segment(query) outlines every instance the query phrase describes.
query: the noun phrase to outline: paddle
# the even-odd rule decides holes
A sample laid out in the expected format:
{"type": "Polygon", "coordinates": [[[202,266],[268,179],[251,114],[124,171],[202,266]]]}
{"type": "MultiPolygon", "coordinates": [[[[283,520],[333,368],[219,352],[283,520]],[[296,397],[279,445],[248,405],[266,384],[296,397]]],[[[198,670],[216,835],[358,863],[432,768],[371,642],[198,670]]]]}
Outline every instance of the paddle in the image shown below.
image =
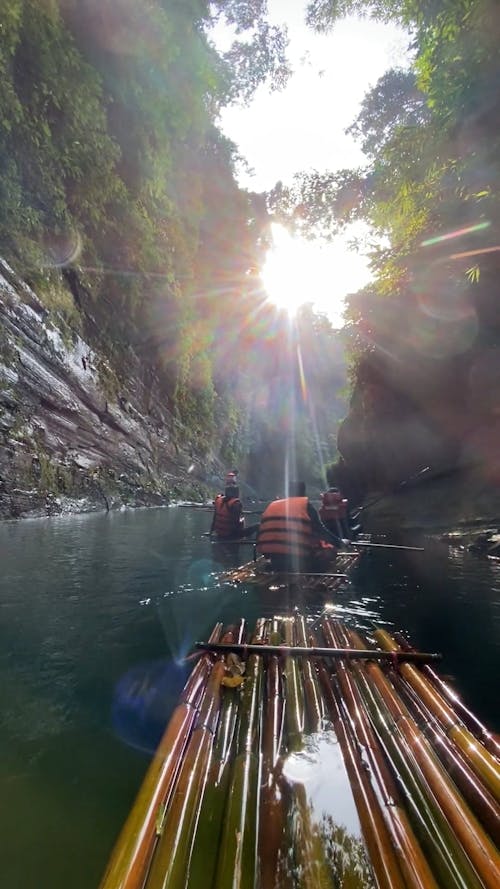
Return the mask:
{"type": "Polygon", "coordinates": [[[375,543],[354,541],[349,544],[350,547],[372,547],[388,549],[392,549],[408,551],[423,552],[425,551],[423,547],[415,547],[411,546],[395,545],[375,543]]]}
{"type": "Polygon", "coordinates": [[[398,493],[400,488],[417,479],[431,470],[431,467],[428,466],[423,469],[403,480],[389,491],[377,497],[368,503],[364,505],[357,507],[352,510],[352,516],[356,516],[362,511],[367,509],[384,499],[398,493]]]}
{"type": "MultiPolygon", "coordinates": [[[[425,551],[423,547],[417,547],[366,542],[367,541],[350,541],[347,547],[370,547],[401,550],[408,551],[423,552],[425,551]]],[[[211,542],[215,544],[219,543],[225,545],[247,545],[255,546],[256,540],[236,539],[229,539],[225,540],[221,539],[211,539],[211,542]]],[[[208,531],[201,536],[210,536],[208,531]]]]}
{"type": "Polygon", "coordinates": [[[254,546],[256,541],[254,540],[238,538],[236,539],[232,539],[214,538],[210,536],[209,532],[207,532],[201,536],[206,537],[210,537],[211,544],[233,545],[249,545],[254,546]]]}
{"type": "Polygon", "coordinates": [[[339,578],[348,579],[348,575],[341,573],[329,573],[307,572],[301,572],[281,571],[276,573],[283,574],[287,576],[298,576],[306,578],[312,577],[316,577],[339,578]]]}
{"type": "Polygon", "coordinates": [[[436,653],[409,651],[384,651],[368,649],[331,648],[278,645],[215,643],[196,642],[195,647],[200,650],[215,652],[234,652],[246,656],[252,654],[263,655],[268,654],[283,655],[289,657],[317,657],[350,660],[380,660],[392,663],[398,662],[421,663],[435,662],[442,660],[442,654],[436,653]]]}

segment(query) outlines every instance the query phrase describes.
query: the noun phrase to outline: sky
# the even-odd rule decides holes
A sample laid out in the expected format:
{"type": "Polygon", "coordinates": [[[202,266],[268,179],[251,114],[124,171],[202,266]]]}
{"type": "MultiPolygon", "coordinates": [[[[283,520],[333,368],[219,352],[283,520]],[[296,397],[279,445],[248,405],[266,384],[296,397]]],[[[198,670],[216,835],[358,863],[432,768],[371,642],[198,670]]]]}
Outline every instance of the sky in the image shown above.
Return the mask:
{"type": "MultiPolygon", "coordinates": [[[[261,86],[248,107],[231,106],[223,111],[220,122],[222,129],[238,146],[249,167],[239,169],[239,179],[242,186],[258,192],[272,188],[277,181],[290,182],[295,173],[314,169],[321,171],[361,165],[365,161],[360,148],[345,131],[357,115],[363,97],[387,69],[407,63],[408,36],[397,27],[351,17],[338,23],[329,35],[316,35],[303,23],[306,0],[269,0],[270,17],[273,22],[287,25],[290,39],[289,56],[294,73],[284,91],[272,92],[261,86]]],[[[343,296],[364,286],[370,278],[366,257],[348,249],[348,243],[353,237],[353,232],[338,238],[330,245],[289,238],[281,231],[273,255],[268,258],[270,268],[264,271],[264,282],[272,298],[294,310],[296,302],[312,301],[316,309],[329,315],[335,327],[342,325],[343,296]],[[280,285],[280,267],[283,267],[283,281],[280,285]],[[301,287],[307,291],[302,299],[301,287]]],[[[217,45],[222,49],[229,36],[222,29],[216,35],[217,45]]]]}

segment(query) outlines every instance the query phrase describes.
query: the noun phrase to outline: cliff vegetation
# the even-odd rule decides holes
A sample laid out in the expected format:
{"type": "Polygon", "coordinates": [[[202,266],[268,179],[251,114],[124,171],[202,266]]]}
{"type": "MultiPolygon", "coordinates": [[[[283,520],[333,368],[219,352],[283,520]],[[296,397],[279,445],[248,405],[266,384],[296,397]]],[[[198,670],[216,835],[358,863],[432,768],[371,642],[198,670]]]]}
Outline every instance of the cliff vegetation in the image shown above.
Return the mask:
{"type": "Polygon", "coordinates": [[[238,150],[219,130],[218,115],[226,103],[248,102],[260,84],[278,90],[287,81],[286,31],[268,24],[265,2],[233,0],[4,0],[0,36],[0,515],[6,517],[210,497],[227,467],[238,466],[250,483],[261,490],[283,485],[288,443],[292,441],[293,459],[321,487],[323,462],[334,452],[334,434],[345,402],[335,394],[345,382],[344,345],[327,320],[305,307],[293,331],[286,317],[268,304],[258,275],[270,239],[270,223],[265,196],[244,191],[237,183],[238,150]],[[302,350],[301,361],[320,406],[312,426],[297,354],[302,350]],[[226,52],[217,51],[210,35],[214,26],[224,24],[235,39],[226,52]]]}
{"type": "Polygon", "coordinates": [[[483,492],[499,490],[500,475],[500,11],[495,0],[463,0],[459,2],[407,0],[347,0],[309,3],[309,23],[320,32],[328,32],[343,15],[354,13],[403,26],[409,31],[410,57],[407,68],[388,71],[367,94],[350,129],[368,158],[362,168],[298,174],[291,188],[279,183],[272,197],[274,207],[297,229],[329,238],[356,221],[367,226],[374,282],[348,299],[348,322],[353,344],[350,371],[352,390],[350,409],[337,437],[341,459],[330,471],[330,479],[340,481],[360,498],[370,490],[389,490],[429,466],[432,473],[451,472],[449,491],[464,481],[468,506],[483,492]]]}

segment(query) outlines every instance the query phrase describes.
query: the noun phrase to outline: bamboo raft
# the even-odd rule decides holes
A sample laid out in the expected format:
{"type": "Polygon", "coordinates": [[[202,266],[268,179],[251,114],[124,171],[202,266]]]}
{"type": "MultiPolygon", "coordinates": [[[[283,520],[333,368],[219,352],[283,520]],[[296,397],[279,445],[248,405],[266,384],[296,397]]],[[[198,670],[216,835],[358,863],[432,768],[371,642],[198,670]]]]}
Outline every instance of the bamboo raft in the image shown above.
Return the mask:
{"type": "Polygon", "coordinates": [[[380,629],[368,640],[325,614],[312,622],[297,613],[259,620],[250,634],[243,620],[235,628],[216,625],[187,682],[112,855],[100,889],[296,889],[362,889],[497,889],[500,884],[500,781],[499,748],[496,740],[430,666],[439,656],[412,651],[407,642],[380,629]],[[316,786],[316,798],[303,776],[307,771],[316,786]],[[346,815],[352,802],[356,825],[346,815]]]}
{"type": "Polygon", "coordinates": [[[331,574],[327,571],[310,573],[300,572],[274,572],[270,571],[264,558],[260,557],[241,566],[221,573],[219,577],[219,582],[230,584],[246,584],[255,586],[266,592],[273,593],[286,589],[292,590],[299,588],[301,593],[314,593],[318,592],[329,593],[338,589],[347,578],[349,573],[361,557],[358,552],[338,553],[335,562],[335,569],[331,574]]]}

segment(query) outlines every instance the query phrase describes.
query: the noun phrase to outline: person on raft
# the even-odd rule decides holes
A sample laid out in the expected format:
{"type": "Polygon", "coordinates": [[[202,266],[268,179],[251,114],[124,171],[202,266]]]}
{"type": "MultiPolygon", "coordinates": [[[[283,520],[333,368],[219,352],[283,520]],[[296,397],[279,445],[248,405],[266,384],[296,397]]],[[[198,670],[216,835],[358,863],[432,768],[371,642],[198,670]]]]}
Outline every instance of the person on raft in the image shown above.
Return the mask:
{"type": "Polygon", "coordinates": [[[270,560],[272,569],[279,571],[320,571],[334,562],[339,546],[349,545],[350,541],[340,537],[328,530],[322,522],[317,512],[308,499],[304,482],[290,482],[287,498],[271,502],[263,512],[258,530],[256,546],[257,552],[270,560]]]}
{"type": "Polygon", "coordinates": [[[323,523],[331,532],[336,533],[343,538],[350,536],[348,505],[348,500],[343,497],[339,489],[335,487],[331,487],[320,495],[322,500],[319,512],[319,517],[323,523]]]}
{"type": "Polygon", "coordinates": [[[245,525],[242,503],[239,497],[239,488],[235,485],[226,485],[224,494],[217,494],[214,501],[214,510],[211,528],[210,529],[210,535],[214,534],[221,539],[234,539],[243,536],[245,525]]]}

